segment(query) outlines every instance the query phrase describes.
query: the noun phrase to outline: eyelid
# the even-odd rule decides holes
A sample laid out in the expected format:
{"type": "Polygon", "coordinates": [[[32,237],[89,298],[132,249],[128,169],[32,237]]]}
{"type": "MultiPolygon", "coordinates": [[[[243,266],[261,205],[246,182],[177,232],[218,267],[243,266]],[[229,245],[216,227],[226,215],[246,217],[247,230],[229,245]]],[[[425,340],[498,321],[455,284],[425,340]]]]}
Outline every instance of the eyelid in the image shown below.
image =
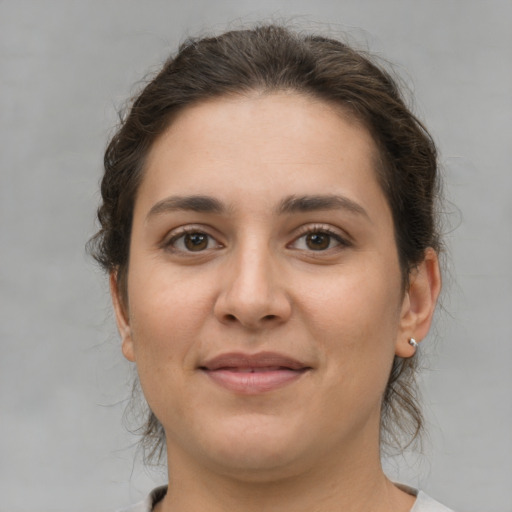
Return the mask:
{"type": "MultiPolygon", "coordinates": [[[[309,234],[316,233],[323,233],[328,235],[335,239],[338,243],[338,246],[347,247],[353,245],[353,243],[350,236],[342,231],[326,224],[308,224],[300,227],[294,239],[287,245],[290,247],[303,237],[309,234]]],[[[335,247],[321,251],[318,253],[325,252],[336,248],[335,247]]]]}
{"type": "MultiPolygon", "coordinates": [[[[186,225],[175,228],[168,232],[159,245],[163,249],[171,252],[178,253],[194,254],[194,251],[187,251],[174,247],[173,244],[178,240],[188,234],[193,234],[198,233],[206,235],[209,238],[215,241],[216,245],[213,249],[225,247],[219,240],[217,236],[214,236],[211,232],[212,230],[206,226],[197,224],[199,225],[186,225]]],[[[212,248],[201,251],[197,251],[197,255],[206,252],[212,248]]]]}
{"type": "MultiPolygon", "coordinates": [[[[173,245],[176,241],[188,234],[199,233],[203,234],[215,242],[216,246],[212,248],[208,248],[201,251],[197,251],[196,255],[203,254],[208,251],[225,247],[223,243],[219,241],[219,236],[212,234],[212,228],[201,224],[189,224],[177,227],[168,232],[159,245],[163,249],[172,252],[179,253],[194,254],[194,251],[189,251],[175,248],[173,245]]],[[[287,248],[293,249],[293,245],[304,236],[314,233],[323,233],[328,235],[338,242],[336,246],[318,252],[327,252],[339,248],[348,247],[354,244],[349,234],[339,229],[327,224],[314,223],[316,224],[307,224],[298,228],[292,241],[287,244],[287,248]]],[[[317,252],[312,250],[310,252],[317,252]]]]}

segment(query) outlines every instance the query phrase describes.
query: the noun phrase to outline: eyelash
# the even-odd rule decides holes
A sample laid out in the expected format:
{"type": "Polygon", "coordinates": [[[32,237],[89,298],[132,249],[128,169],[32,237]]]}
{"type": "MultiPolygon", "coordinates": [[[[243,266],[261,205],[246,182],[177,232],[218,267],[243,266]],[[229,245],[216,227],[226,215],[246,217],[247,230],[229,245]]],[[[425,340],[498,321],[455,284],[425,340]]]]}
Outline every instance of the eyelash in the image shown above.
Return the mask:
{"type": "MultiPolygon", "coordinates": [[[[339,233],[324,225],[303,226],[300,234],[292,242],[287,245],[288,248],[318,253],[325,252],[338,248],[348,247],[352,244],[346,238],[341,236],[339,233]],[[329,237],[328,243],[328,247],[316,249],[308,248],[299,249],[293,246],[300,240],[310,235],[324,235],[329,237]],[[336,246],[330,247],[333,240],[336,242],[336,246]]],[[[186,253],[191,254],[195,252],[202,253],[213,247],[208,247],[213,240],[217,246],[213,248],[224,247],[212,235],[208,234],[205,230],[198,226],[186,226],[178,229],[180,230],[162,243],[162,247],[169,251],[177,253],[186,253]],[[207,246],[203,249],[196,251],[176,247],[177,242],[182,238],[184,244],[186,235],[203,235],[206,239],[207,246]]]]}
{"type": "MultiPolygon", "coordinates": [[[[163,248],[169,251],[177,253],[193,253],[197,251],[188,250],[185,248],[177,248],[176,243],[182,238],[184,244],[186,235],[204,235],[207,239],[207,243],[209,246],[211,241],[215,241],[217,247],[223,247],[212,235],[208,234],[205,230],[198,226],[186,226],[178,229],[180,230],[169,238],[164,241],[162,245],[163,248]]],[[[211,249],[211,247],[206,247],[206,249],[211,249]]],[[[196,252],[205,252],[203,250],[196,252]]]]}
{"type": "MultiPolygon", "coordinates": [[[[297,237],[289,245],[289,247],[294,245],[300,240],[310,235],[325,235],[329,237],[329,247],[322,249],[314,249],[308,248],[310,252],[326,252],[337,248],[339,249],[351,246],[351,244],[348,239],[342,236],[331,228],[327,226],[323,225],[315,225],[311,226],[305,226],[301,234],[297,237]],[[332,247],[330,246],[333,239],[336,243],[336,246],[332,247]]],[[[301,249],[304,250],[308,250],[308,249],[301,249]]]]}

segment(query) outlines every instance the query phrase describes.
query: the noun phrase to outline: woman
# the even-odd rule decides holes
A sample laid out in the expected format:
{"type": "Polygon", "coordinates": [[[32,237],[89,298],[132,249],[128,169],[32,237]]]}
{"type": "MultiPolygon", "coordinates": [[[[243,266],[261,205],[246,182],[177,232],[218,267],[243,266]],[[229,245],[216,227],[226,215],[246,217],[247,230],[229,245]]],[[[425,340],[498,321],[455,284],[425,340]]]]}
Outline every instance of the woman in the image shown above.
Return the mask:
{"type": "Polygon", "coordinates": [[[420,434],[422,425],[414,388],[418,346],[429,330],[441,284],[438,257],[440,247],[435,210],[438,188],[436,151],[430,136],[404,105],[394,81],[366,57],[336,40],[293,33],[281,27],[265,26],[185,43],[139,95],[106,151],[100,215],[101,230],[94,239],[96,258],[108,272],[123,353],[135,365],[150,409],[145,440],[154,441],[153,454],[166,449],[170,486],[158,489],[131,511],[332,511],[421,512],[449,510],[422,493],[390,482],[382,471],[380,456],[383,443],[410,442],[420,434]]]}

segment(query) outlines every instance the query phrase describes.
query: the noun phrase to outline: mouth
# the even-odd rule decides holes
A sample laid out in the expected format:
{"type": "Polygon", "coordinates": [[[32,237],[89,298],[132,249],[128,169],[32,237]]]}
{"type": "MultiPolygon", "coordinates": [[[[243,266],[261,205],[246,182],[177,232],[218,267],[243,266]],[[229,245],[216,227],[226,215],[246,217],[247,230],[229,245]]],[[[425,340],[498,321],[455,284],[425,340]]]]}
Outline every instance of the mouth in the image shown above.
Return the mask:
{"type": "Polygon", "coordinates": [[[209,360],[198,369],[203,372],[216,384],[230,391],[241,394],[258,394],[271,391],[289,385],[298,380],[309,371],[312,367],[300,361],[278,353],[266,352],[257,354],[230,353],[221,355],[209,360]]]}

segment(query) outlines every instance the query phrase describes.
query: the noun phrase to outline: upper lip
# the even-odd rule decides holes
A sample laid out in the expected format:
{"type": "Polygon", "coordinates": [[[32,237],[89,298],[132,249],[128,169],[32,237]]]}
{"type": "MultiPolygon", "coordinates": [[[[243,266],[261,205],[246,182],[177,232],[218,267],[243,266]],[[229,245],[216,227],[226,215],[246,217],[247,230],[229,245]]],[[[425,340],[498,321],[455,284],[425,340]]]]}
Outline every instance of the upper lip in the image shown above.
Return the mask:
{"type": "Polygon", "coordinates": [[[256,369],[261,368],[281,368],[295,370],[304,370],[312,367],[296,359],[286,355],[273,352],[262,352],[254,354],[247,354],[236,352],[230,353],[225,353],[209,359],[199,366],[202,369],[213,371],[222,369],[237,368],[252,368],[256,369]]]}

